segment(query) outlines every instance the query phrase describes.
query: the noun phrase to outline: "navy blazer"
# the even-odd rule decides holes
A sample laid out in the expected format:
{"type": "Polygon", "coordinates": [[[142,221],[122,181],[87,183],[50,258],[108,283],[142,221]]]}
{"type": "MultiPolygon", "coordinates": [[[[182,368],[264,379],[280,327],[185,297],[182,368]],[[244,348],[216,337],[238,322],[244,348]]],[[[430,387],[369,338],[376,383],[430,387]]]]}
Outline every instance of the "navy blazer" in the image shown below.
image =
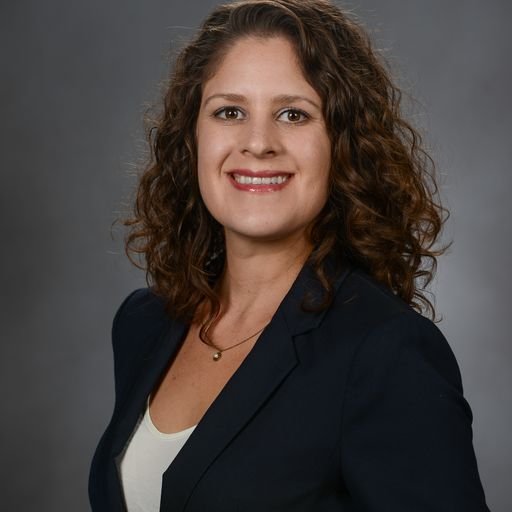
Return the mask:
{"type": "MultiPolygon", "coordinates": [[[[336,282],[334,303],[322,312],[304,312],[300,306],[305,293],[319,294],[320,286],[311,268],[306,265],[246,359],[218,395],[162,478],[161,512],[354,512],[488,512],[478,473],[472,442],[472,413],[463,395],[458,365],[448,343],[437,327],[359,269],[349,266],[336,282]]],[[[120,307],[113,322],[113,338],[116,401],[113,416],[95,452],[88,485],[93,512],[126,511],[116,463],[145,407],[147,398],[179,349],[188,328],[165,313],[164,301],[145,288],[133,292],[120,307]]]]}

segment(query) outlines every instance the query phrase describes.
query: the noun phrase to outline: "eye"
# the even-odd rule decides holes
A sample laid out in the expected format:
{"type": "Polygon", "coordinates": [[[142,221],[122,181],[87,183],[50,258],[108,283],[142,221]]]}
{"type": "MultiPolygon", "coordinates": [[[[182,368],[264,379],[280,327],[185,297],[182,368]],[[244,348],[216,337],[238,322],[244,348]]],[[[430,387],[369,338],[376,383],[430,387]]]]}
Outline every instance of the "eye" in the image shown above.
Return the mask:
{"type": "Polygon", "coordinates": [[[279,113],[278,119],[284,120],[286,122],[296,124],[303,122],[309,118],[309,115],[305,112],[299,109],[293,108],[289,108],[279,113]]]}
{"type": "Polygon", "coordinates": [[[240,109],[236,107],[232,106],[226,106],[228,107],[223,107],[215,112],[213,115],[218,118],[228,120],[239,120],[243,115],[240,109]]]}

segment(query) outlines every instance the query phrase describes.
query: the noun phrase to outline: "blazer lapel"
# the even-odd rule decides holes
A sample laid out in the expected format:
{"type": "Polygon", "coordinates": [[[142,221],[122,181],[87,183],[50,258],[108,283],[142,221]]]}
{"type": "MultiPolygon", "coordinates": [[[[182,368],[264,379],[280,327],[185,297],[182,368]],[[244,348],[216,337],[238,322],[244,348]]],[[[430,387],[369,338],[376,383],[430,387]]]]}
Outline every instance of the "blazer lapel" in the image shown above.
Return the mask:
{"type": "Polygon", "coordinates": [[[163,326],[153,345],[149,350],[147,355],[142,361],[137,372],[133,378],[133,384],[130,391],[126,393],[123,402],[117,405],[111,424],[113,429],[109,432],[112,440],[110,448],[110,466],[108,470],[108,484],[111,510],[125,510],[123,494],[120,477],[117,467],[118,459],[125,447],[134,429],[136,424],[146,405],[147,398],[154,388],[170,362],[176,354],[187,331],[187,326],[182,323],[166,318],[163,326]]]}
{"type": "Polygon", "coordinates": [[[116,457],[121,453],[136,424],[139,417],[145,409],[147,397],[153,390],[172,359],[176,354],[187,331],[187,326],[180,322],[168,319],[153,346],[141,362],[138,372],[134,377],[132,388],[118,408],[118,418],[116,426],[115,441],[112,447],[112,452],[116,457]]]}
{"type": "Polygon", "coordinates": [[[277,315],[261,335],[254,347],[224,387],[196,427],[188,440],[163,476],[161,510],[183,510],[194,486],[208,467],[264,403],[273,390],[281,383],[297,364],[295,352],[289,332],[282,315],[277,315]]]}
{"type": "MultiPolygon", "coordinates": [[[[311,268],[306,265],[301,272],[270,323],[260,336],[256,344],[207,411],[177,456],[164,474],[160,510],[183,511],[195,486],[203,474],[237,434],[251,419],[263,405],[276,388],[282,383],[298,364],[294,341],[294,336],[317,327],[326,311],[306,313],[300,309],[305,293],[310,293],[312,297],[318,297],[321,287],[311,268]]],[[[336,288],[348,273],[348,268],[338,280],[336,288]]]]}

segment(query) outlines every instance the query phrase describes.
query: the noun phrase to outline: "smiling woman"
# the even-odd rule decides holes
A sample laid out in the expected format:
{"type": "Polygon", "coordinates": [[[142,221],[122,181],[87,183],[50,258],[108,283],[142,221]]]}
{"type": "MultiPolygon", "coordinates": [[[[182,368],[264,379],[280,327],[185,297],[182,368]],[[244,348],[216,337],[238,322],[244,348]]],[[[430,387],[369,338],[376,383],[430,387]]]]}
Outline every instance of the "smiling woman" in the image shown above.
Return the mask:
{"type": "Polygon", "coordinates": [[[422,288],[431,281],[442,248],[434,248],[444,220],[430,158],[422,149],[420,136],[400,115],[400,95],[362,29],[334,4],[324,0],[246,0],[217,7],[177,58],[158,123],[150,129],[151,159],[141,177],[133,218],[128,220],[127,253],[143,254],[150,287],[134,291],[120,306],[112,325],[117,406],[97,449],[91,468],[89,491],[93,511],[286,512],[382,511],[409,512],[488,512],[472,446],[471,410],[463,395],[459,367],[445,338],[433,322],[420,314],[423,308],[435,313],[422,288]]]}
{"type": "Polygon", "coordinates": [[[255,243],[265,240],[279,240],[282,244],[287,239],[302,240],[305,249],[309,243],[305,231],[321,211],[327,201],[331,151],[330,142],[321,107],[321,99],[313,87],[306,81],[291,43],[284,37],[262,38],[248,37],[238,40],[226,55],[214,74],[203,86],[203,100],[198,114],[197,129],[198,178],[201,196],[209,212],[223,227],[227,247],[241,237],[247,245],[253,238],[255,243]]]}

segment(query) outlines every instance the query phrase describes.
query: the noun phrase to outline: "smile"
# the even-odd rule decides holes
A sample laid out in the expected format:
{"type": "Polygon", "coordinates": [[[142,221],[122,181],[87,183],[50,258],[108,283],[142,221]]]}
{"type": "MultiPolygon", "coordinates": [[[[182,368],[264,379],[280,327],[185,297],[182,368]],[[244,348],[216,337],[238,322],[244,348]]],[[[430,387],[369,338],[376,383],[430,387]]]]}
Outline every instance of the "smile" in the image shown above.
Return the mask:
{"type": "Polygon", "coordinates": [[[281,190],[288,185],[293,175],[282,171],[254,171],[243,169],[238,169],[229,173],[230,181],[233,186],[240,191],[261,193],[270,192],[276,192],[281,190]]]}
{"type": "Polygon", "coordinates": [[[253,177],[236,174],[233,174],[233,178],[236,182],[240,184],[261,185],[281,184],[289,179],[289,175],[284,175],[269,177],[253,177]]]}

